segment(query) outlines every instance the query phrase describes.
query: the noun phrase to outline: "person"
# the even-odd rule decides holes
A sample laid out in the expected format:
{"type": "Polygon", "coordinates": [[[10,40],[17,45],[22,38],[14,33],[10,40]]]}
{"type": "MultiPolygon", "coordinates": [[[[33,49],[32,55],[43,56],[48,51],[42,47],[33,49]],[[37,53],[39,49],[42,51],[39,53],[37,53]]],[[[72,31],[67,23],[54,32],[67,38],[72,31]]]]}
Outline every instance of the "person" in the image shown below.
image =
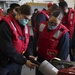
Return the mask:
{"type": "Polygon", "coordinates": [[[11,3],[8,9],[7,10],[7,14],[5,15],[11,14],[15,15],[16,14],[18,9],[17,9],[20,5],[16,3],[11,3]]]}
{"type": "Polygon", "coordinates": [[[70,60],[73,61],[74,61],[73,55],[71,53],[71,41],[73,34],[74,29],[75,17],[75,10],[71,8],[69,8],[67,2],[65,1],[61,2],[60,1],[59,6],[60,8],[64,14],[64,16],[62,20],[62,25],[63,23],[65,27],[66,26],[69,30],[69,34],[70,46],[70,60]]]}
{"type": "MultiPolygon", "coordinates": [[[[66,60],[68,56],[69,50],[69,33],[68,32],[69,30],[61,23],[62,17],[63,16],[60,10],[55,10],[50,17],[48,23],[47,21],[43,21],[40,23],[39,30],[39,36],[37,44],[37,50],[36,48],[38,59],[37,57],[37,61],[41,63],[41,62],[45,60],[49,61],[53,59],[55,57],[60,58],[62,60],[66,60]]],[[[41,72],[40,73],[37,67],[36,69],[36,75],[43,75],[41,72]]]]}
{"type": "Polygon", "coordinates": [[[40,11],[37,15],[35,20],[34,33],[34,39],[33,48],[34,56],[36,56],[36,51],[35,53],[36,48],[36,44],[38,43],[36,43],[38,39],[39,31],[38,32],[39,24],[43,21],[48,21],[49,19],[49,17],[54,10],[59,9],[59,7],[55,4],[54,4],[47,9],[49,10],[44,11],[40,11]]]}
{"type": "Polygon", "coordinates": [[[39,11],[37,7],[36,9],[35,7],[34,12],[32,15],[31,19],[31,23],[33,31],[35,30],[33,29],[34,27],[35,21],[34,23],[35,19],[35,18],[39,11]]]}
{"type": "MultiPolygon", "coordinates": [[[[34,26],[34,36],[37,36],[38,31],[38,27],[40,23],[40,22],[44,21],[48,21],[50,13],[51,13],[51,9],[49,8],[53,5],[50,6],[48,5],[50,4],[49,2],[47,6],[48,6],[48,8],[45,12],[44,10],[40,11],[39,12],[36,16],[34,26]]],[[[56,7],[57,9],[57,5],[54,5],[56,7]]]]}
{"type": "Polygon", "coordinates": [[[29,40],[30,38],[30,33],[29,28],[27,24],[29,20],[30,19],[32,14],[31,11],[32,11],[30,6],[26,4],[22,5],[18,8],[18,10],[17,14],[14,15],[10,14],[9,14],[3,18],[0,22],[0,75],[21,75],[22,64],[23,66],[24,64],[31,69],[32,69],[36,66],[39,66],[30,61],[30,59],[35,59],[35,57],[33,55],[31,47],[32,44],[31,43],[29,40]]]}
{"type": "Polygon", "coordinates": [[[16,3],[14,3],[10,4],[10,5],[8,13],[11,14],[16,14],[17,12],[16,11],[16,7],[17,9],[20,5],[16,3]]]}

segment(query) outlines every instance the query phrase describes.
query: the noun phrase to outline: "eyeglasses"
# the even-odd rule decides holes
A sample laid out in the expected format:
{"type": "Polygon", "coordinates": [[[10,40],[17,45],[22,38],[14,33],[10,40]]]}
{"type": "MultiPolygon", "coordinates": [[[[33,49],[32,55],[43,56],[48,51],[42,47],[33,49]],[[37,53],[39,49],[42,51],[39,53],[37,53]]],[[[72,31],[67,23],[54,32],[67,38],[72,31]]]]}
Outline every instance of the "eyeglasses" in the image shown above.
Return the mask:
{"type": "Polygon", "coordinates": [[[29,21],[31,20],[26,16],[24,14],[24,18],[29,21]]]}
{"type": "Polygon", "coordinates": [[[54,26],[58,24],[59,23],[50,22],[48,23],[54,26]]]}

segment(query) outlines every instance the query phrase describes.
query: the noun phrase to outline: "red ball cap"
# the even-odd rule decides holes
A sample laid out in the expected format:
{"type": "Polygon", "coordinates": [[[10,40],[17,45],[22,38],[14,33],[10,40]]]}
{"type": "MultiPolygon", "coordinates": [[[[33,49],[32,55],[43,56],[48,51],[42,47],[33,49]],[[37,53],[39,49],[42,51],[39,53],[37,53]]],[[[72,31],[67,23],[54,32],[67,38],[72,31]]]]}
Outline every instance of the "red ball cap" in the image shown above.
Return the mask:
{"type": "Polygon", "coordinates": [[[53,5],[50,1],[50,4],[49,2],[47,6],[48,8],[52,6],[53,5]]]}

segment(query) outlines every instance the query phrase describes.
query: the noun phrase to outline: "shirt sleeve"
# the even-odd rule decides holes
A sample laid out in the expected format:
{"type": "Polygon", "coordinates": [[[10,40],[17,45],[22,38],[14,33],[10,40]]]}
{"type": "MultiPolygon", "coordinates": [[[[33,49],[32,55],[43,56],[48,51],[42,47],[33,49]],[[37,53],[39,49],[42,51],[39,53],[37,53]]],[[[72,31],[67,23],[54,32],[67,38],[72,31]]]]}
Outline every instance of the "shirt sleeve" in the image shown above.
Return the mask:
{"type": "Polygon", "coordinates": [[[37,21],[36,25],[37,23],[37,29],[39,25],[42,21],[46,21],[46,16],[45,18],[44,14],[39,14],[36,18],[36,23],[37,21]]]}
{"type": "Polygon", "coordinates": [[[14,47],[12,41],[12,37],[14,36],[12,36],[10,28],[8,24],[4,21],[0,22],[0,47],[1,51],[5,57],[7,57],[16,63],[24,65],[22,64],[25,64],[27,59],[23,56],[17,52],[17,51],[14,47]]]}
{"type": "Polygon", "coordinates": [[[59,47],[60,49],[57,57],[63,60],[66,60],[68,56],[69,52],[69,34],[68,31],[65,35],[64,34],[60,40],[59,47]]]}

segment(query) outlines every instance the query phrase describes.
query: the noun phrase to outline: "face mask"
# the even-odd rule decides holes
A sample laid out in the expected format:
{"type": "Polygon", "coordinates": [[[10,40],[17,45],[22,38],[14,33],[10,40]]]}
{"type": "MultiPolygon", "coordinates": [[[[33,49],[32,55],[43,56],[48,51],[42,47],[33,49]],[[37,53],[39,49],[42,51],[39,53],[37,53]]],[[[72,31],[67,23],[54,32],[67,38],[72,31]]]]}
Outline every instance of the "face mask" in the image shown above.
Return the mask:
{"type": "Polygon", "coordinates": [[[51,24],[49,21],[48,28],[48,29],[52,30],[56,29],[58,25],[54,24],[51,24]]]}
{"type": "Polygon", "coordinates": [[[57,28],[57,26],[54,26],[48,25],[48,29],[53,30],[57,28]]]}
{"type": "Polygon", "coordinates": [[[28,20],[24,19],[20,20],[19,19],[19,23],[24,26],[28,23],[28,20]]]}

